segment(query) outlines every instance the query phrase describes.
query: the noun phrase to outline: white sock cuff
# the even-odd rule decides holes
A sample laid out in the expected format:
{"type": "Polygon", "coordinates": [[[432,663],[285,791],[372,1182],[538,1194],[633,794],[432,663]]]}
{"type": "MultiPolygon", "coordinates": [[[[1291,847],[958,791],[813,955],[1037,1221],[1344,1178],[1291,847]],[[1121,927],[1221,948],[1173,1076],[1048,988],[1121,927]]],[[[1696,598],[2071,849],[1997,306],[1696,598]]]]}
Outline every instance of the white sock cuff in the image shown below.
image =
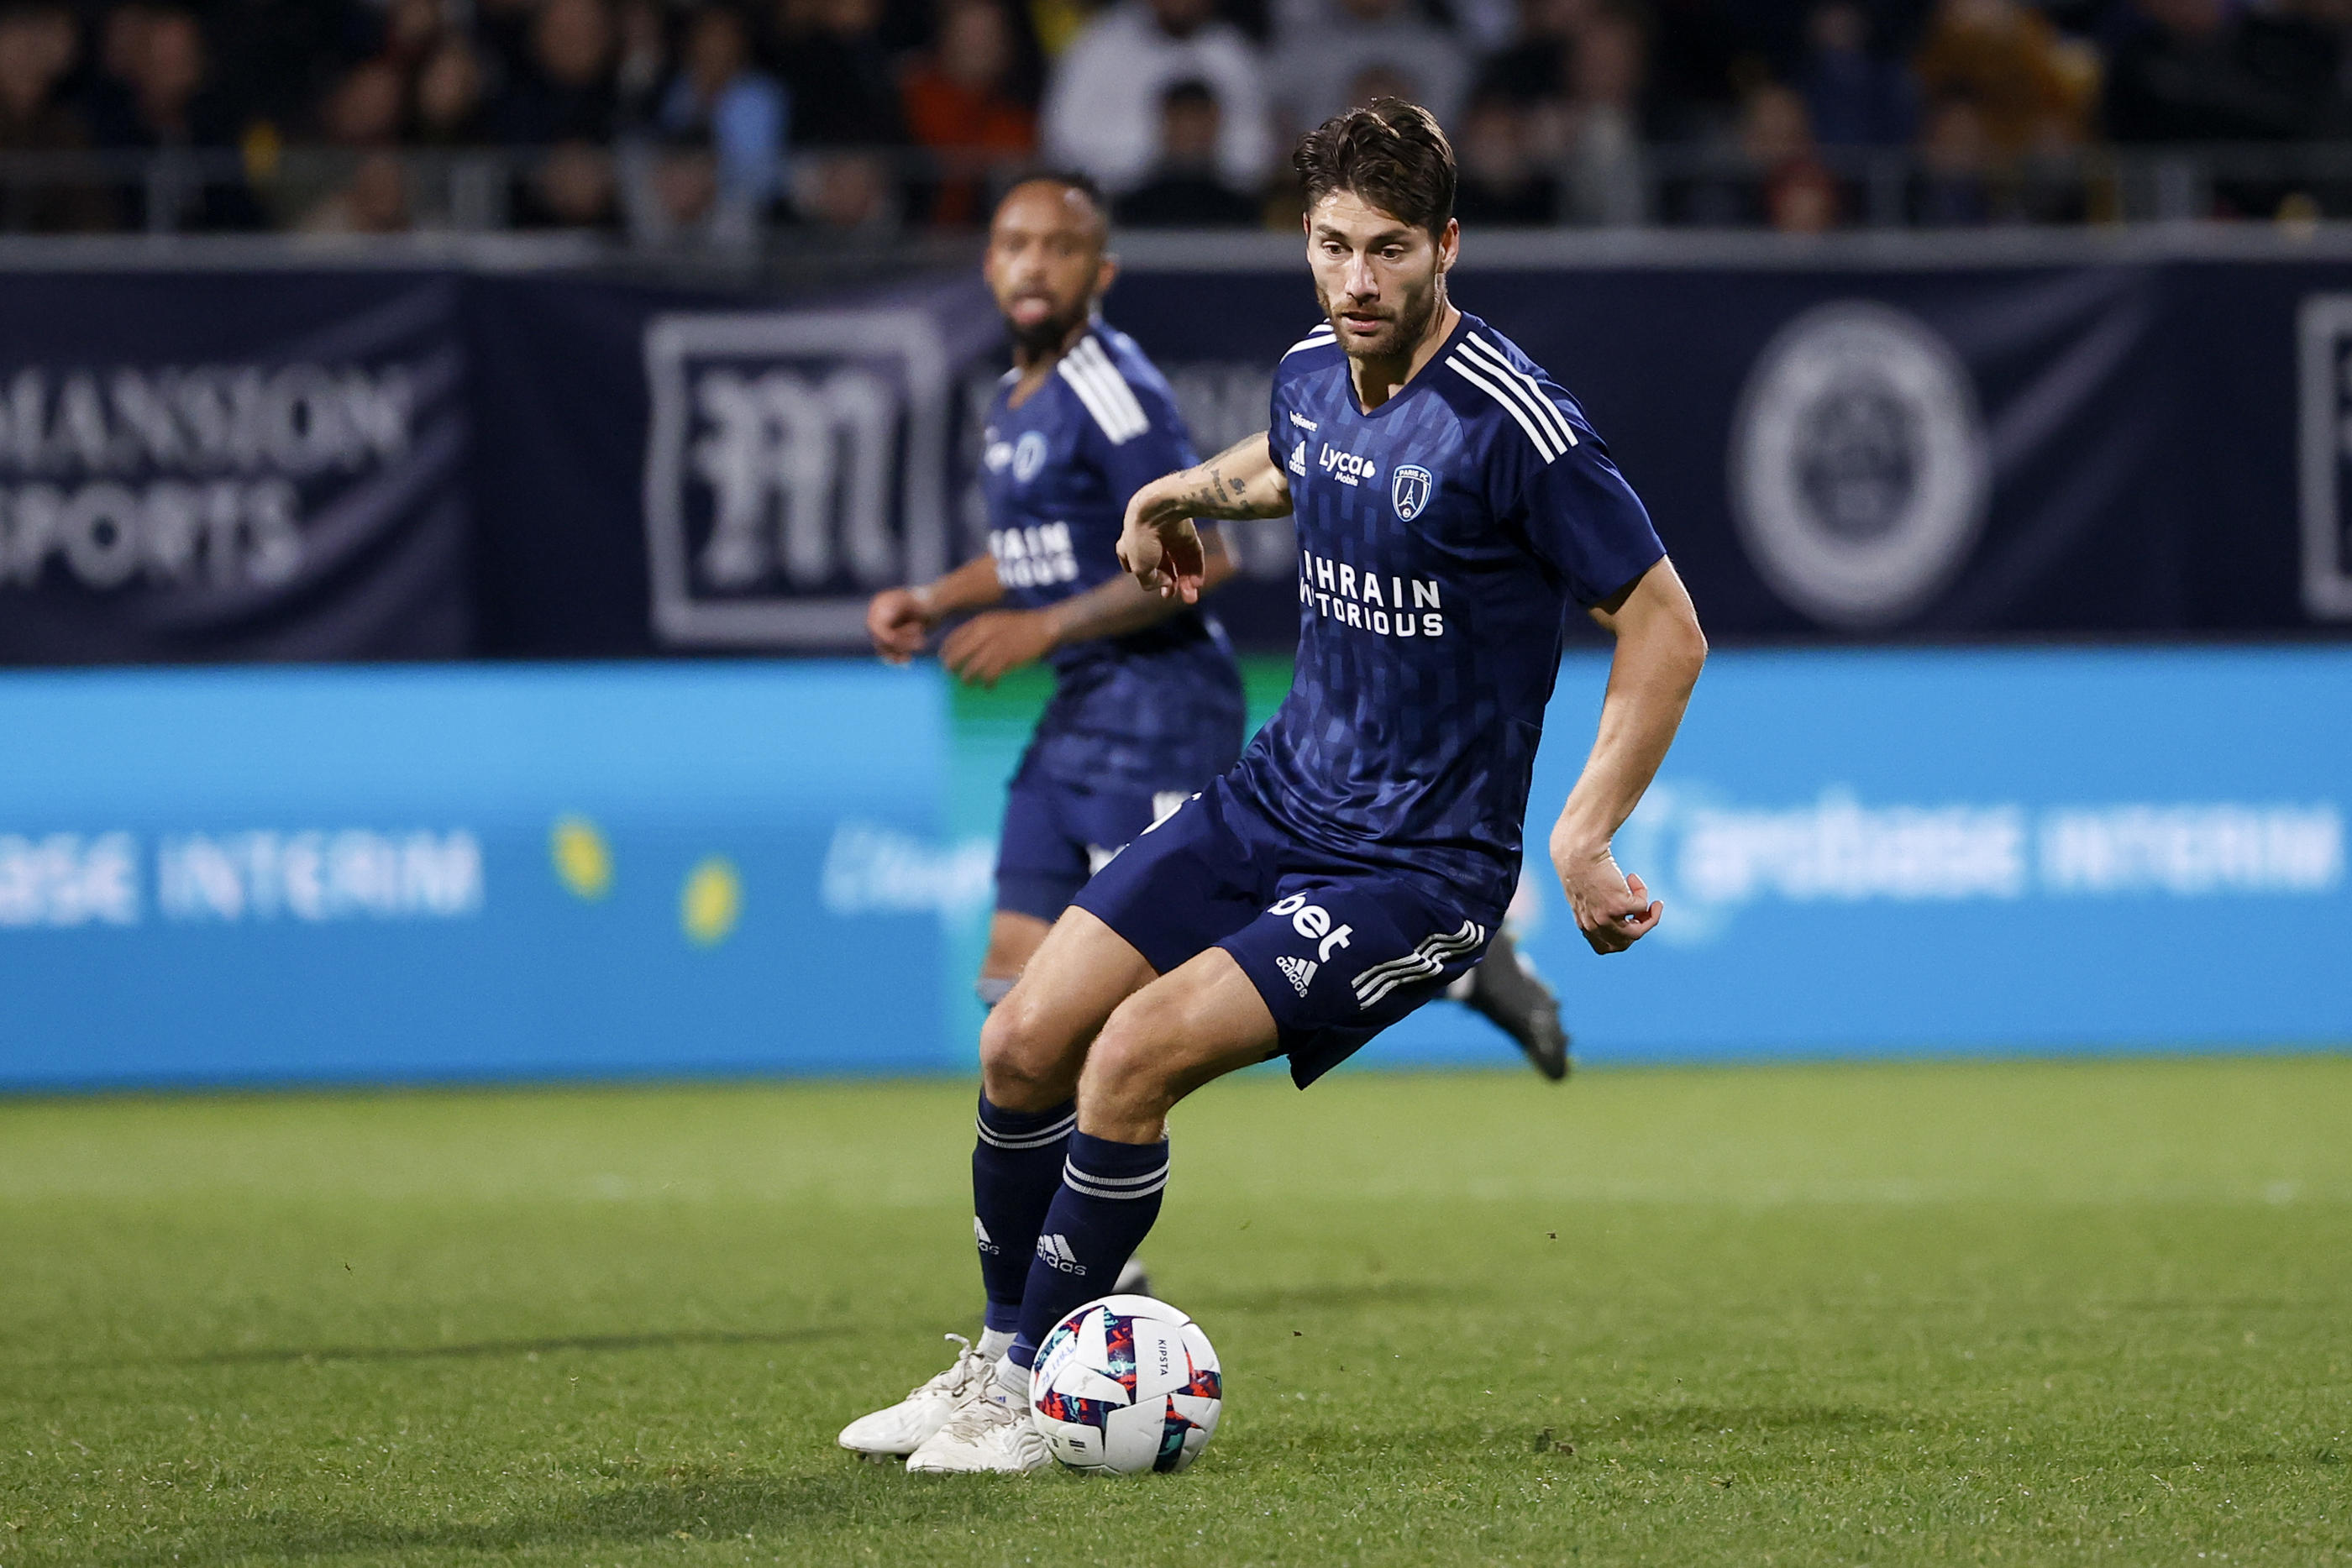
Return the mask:
{"type": "Polygon", "coordinates": [[[1028,1403],[1031,1373],[1029,1368],[1021,1366],[1007,1356],[998,1361],[994,1375],[995,1385],[1006,1400],[1017,1409],[1025,1408],[1028,1403]]]}
{"type": "Polygon", "coordinates": [[[1003,1361],[1015,1338],[1015,1332],[983,1329],[977,1344],[978,1354],[992,1361],[1003,1361]]]}

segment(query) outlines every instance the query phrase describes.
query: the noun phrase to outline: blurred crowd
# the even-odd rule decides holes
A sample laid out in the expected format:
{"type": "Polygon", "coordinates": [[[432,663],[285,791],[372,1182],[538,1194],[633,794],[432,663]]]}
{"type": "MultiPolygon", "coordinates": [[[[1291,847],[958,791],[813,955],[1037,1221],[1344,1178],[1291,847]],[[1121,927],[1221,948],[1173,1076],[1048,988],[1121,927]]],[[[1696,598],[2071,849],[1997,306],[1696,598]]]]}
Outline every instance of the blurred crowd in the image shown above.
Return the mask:
{"type": "MultiPolygon", "coordinates": [[[[1350,104],[1390,93],[1427,103],[1455,135],[1465,222],[1500,225],[1654,221],[1821,229],[1896,202],[1904,223],[1948,225],[2097,216],[2096,156],[2141,145],[2300,145],[2352,141],[2352,0],[12,0],[0,5],[0,230],[291,228],[376,233],[446,223],[611,230],[648,245],[738,246],[779,223],[845,233],[971,225],[1010,172],[1042,162],[1087,170],[1129,225],[1245,226],[1296,222],[1282,157],[1297,132],[1350,104]]],[[[2333,198],[2305,184],[2239,180],[2205,197],[2218,214],[2263,215],[2333,198]]]]}

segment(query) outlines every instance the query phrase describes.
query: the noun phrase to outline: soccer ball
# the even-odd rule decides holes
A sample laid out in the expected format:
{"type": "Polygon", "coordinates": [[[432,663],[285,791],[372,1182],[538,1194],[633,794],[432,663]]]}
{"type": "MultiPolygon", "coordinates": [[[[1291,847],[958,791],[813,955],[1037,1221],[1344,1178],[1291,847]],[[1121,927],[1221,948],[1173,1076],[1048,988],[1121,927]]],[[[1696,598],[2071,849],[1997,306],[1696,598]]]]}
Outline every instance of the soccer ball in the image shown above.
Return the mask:
{"type": "Polygon", "coordinates": [[[1222,1409],[1222,1381],[1216,1355],[1201,1328],[1180,1310],[1150,1297],[1122,1294],[1097,1300],[1070,1313],[1045,1337],[1035,1361],[1031,1395],[1035,1424],[1061,1464],[1079,1472],[1117,1474],[1181,1470],[1192,1462],[1213,1435],[1222,1409]]]}

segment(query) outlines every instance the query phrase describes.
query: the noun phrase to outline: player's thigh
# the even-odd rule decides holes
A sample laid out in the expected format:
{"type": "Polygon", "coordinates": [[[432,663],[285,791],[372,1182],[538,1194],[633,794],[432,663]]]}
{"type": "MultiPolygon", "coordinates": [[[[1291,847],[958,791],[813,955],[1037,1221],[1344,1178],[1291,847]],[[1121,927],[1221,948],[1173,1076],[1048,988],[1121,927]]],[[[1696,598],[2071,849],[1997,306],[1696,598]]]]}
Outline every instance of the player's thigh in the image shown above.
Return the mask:
{"type": "Polygon", "coordinates": [[[1052,929],[1052,922],[1035,915],[1001,907],[992,914],[986,953],[981,968],[983,978],[1017,979],[1052,929]]]}
{"type": "Polygon", "coordinates": [[[1079,1086],[1080,1128],[1092,1134],[1128,1142],[1151,1142],[1160,1136],[1165,1112],[1194,1090],[1224,1074],[1265,1060],[1278,1050],[1278,1026],[1256,986],[1225,950],[1213,946],[1141,988],[1114,1009],[1087,1056],[1079,1086]]]}
{"type": "Polygon", "coordinates": [[[1046,1092],[1048,1105],[1066,1098],[1075,1088],[1087,1050],[1118,1004],[1153,980],[1157,972],[1128,941],[1086,910],[1073,907],[1063,914],[1029,959],[1013,988],[990,1015],[981,1036],[983,1078],[993,1102],[1027,1110],[1019,1102],[1046,1092]],[[999,1087],[1015,1098],[999,1096],[999,1087]]]}

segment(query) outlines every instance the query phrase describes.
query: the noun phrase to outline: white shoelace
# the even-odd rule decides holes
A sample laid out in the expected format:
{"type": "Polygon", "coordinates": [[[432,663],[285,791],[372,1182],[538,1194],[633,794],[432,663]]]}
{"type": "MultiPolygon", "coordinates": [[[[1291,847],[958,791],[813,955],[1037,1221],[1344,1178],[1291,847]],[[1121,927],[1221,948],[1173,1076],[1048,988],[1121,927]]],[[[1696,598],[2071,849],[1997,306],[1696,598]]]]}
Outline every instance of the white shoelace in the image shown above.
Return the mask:
{"type": "Polygon", "coordinates": [[[961,1347],[949,1368],[919,1385],[909,1394],[910,1399],[928,1392],[938,1392],[952,1396],[961,1395],[976,1379],[985,1379],[992,1375],[994,1364],[973,1349],[971,1341],[960,1334],[949,1333],[943,1338],[961,1347]]]}

